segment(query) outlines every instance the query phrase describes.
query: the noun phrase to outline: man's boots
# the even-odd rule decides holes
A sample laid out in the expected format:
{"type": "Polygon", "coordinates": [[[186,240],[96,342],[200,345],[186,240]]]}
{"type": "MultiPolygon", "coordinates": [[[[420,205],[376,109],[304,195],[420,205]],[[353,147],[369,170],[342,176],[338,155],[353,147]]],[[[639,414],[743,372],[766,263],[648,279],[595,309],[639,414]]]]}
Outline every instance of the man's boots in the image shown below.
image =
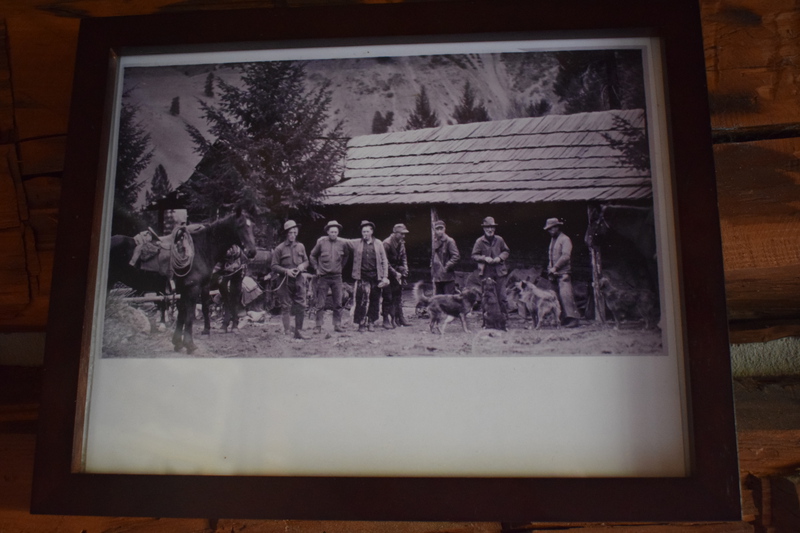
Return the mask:
{"type": "Polygon", "coordinates": [[[288,312],[284,312],[281,317],[285,335],[289,335],[291,332],[291,317],[289,313],[288,312]]]}
{"type": "Polygon", "coordinates": [[[387,314],[388,315],[384,315],[383,322],[383,328],[386,329],[394,329],[394,326],[395,327],[393,323],[392,316],[387,314]]]}
{"type": "Polygon", "coordinates": [[[294,337],[295,339],[304,340],[307,338],[303,336],[302,331],[304,320],[304,312],[300,311],[295,314],[295,328],[294,337]]]}

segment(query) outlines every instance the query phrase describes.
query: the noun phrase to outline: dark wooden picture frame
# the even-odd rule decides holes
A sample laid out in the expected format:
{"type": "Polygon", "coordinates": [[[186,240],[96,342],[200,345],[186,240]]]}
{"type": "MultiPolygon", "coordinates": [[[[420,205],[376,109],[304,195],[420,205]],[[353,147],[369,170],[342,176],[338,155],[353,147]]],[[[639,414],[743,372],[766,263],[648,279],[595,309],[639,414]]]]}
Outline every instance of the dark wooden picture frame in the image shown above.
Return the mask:
{"type": "Polygon", "coordinates": [[[568,0],[556,4],[501,0],[496,2],[449,2],[208,12],[89,20],[82,21],[73,97],[45,362],[46,367],[34,477],[32,512],[57,514],[375,520],[596,521],[671,521],[736,520],[740,519],[739,485],[720,240],[699,12],[695,2],[615,0],[611,5],[582,0],[568,0]],[[673,215],[683,335],[674,341],[682,346],[690,462],[686,477],[501,477],[255,476],[82,473],[74,454],[81,447],[84,409],[98,266],[98,241],[102,229],[110,130],[112,66],[120,55],[156,49],[224,50],[255,42],[287,47],[299,42],[392,38],[406,42],[434,36],[445,41],[463,36],[532,35],[569,36],[576,32],[656,37],[661,45],[668,138],[674,205],[673,215]]]}

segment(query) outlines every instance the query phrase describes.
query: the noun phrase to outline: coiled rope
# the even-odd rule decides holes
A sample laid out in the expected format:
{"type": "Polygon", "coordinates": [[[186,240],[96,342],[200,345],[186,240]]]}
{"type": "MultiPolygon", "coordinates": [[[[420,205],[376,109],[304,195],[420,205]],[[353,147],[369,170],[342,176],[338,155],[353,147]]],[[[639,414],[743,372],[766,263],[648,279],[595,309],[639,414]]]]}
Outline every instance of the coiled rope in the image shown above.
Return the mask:
{"type": "Polygon", "coordinates": [[[179,239],[176,239],[171,248],[171,267],[174,274],[179,277],[185,277],[191,270],[195,253],[194,243],[188,230],[184,230],[179,239]]]}

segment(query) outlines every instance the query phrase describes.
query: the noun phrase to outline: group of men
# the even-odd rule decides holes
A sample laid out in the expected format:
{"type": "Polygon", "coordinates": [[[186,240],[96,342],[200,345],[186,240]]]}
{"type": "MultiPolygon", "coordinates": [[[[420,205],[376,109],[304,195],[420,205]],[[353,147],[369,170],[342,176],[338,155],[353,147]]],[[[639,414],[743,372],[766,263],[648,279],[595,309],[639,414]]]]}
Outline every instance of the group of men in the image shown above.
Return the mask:
{"type": "MultiPolygon", "coordinates": [[[[326,299],[330,292],[332,299],[334,332],[344,332],[342,321],[343,270],[352,254],[352,278],[355,282],[354,323],[358,324],[358,332],[374,331],[381,315],[385,329],[408,326],[402,307],[402,290],[409,273],[405,241],[408,230],[404,223],[394,224],[391,236],[382,241],[374,237],[375,223],[365,220],[360,223],[361,239],[347,239],[339,236],[343,226],[333,219],[324,228],[325,236],[319,238],[309,254],[297,239],[300,227],[294,220],[288,220],[283,227],[285,238],[273,251],[271,269],[280,278],[277,293],[280,303],[284,333],[302,340],[306,305],[306,277],[302,276],[311,265],[317,275],[314,299],[316,311],[314,333],[322,333],[326,299]]],[[[474,243],[471,257],[477,264],[480,277],[495,279],[502,312],[509,313],[506,294],[507,264],[510,251],[504,239],[495,233],[498,226],[493,217],[486,217],[482,222],[483,235],[474,243]]],[[[562,221],[552,218],[547,220],[544,228],[551,236],[549,255],[548,276],[556,282],[567,325],[576,325],[580,314],[574,301],[571,280],[571,239],[561,231],[562,221]]],[[[434,223],[431,268],[436,294],[454,294],[456,290],[455,268],[460,259],[460,253],[454,239],[446,234],[446,222],[439,220],[434,223]]]]}

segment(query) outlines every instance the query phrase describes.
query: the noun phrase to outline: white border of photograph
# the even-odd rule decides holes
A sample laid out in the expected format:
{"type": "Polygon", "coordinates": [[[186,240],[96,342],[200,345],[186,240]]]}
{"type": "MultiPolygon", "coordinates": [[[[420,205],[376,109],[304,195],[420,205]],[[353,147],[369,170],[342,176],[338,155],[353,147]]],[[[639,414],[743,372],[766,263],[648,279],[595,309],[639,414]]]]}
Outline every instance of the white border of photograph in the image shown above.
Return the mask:
{"type": "MultiPolygon", "coordinates": [[[[107,178],[100,242],[84,435],[83,473],[370,476],[605,477],[677,477],[689,475],[689,443],[683,377],[683,335],[672,200],[672,184],[659,45],[656,38],[589,39],[439,43],[434,44],[317,48],[122,57],[119,62],[112,131],[117,132],[124,67],[346,57],[371,57],[458,53],[573,50],[643,47],[647,113],[658,251],[664,354],[632,357],[615,355],[470,358],[312,359],[104,359],[100,356],[114,181],[107,178]]],[[[116,138],[111,137],[107,176],[114,176],[116,138]]]]}

